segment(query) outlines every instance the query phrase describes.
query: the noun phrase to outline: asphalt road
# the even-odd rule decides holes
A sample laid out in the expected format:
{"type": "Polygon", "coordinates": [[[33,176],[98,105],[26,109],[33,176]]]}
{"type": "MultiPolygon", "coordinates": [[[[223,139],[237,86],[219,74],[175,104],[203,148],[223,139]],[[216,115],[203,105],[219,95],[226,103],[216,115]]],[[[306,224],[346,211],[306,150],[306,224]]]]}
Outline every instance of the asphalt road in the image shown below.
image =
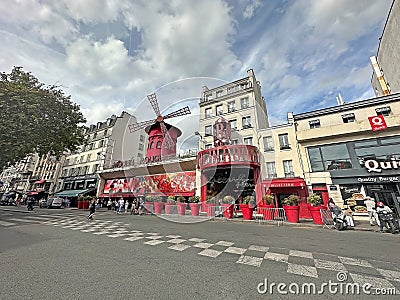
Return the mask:
{"type": "MultiPolygon", "coordinates": [[[[359,231],[346,231],[342,232],[314,227],[265,225],[253,223],[210,221],[186,224],[169,221],[155,216],[116,215],[107,211],[98,212],[94,221],[86,221],[86,212],[74,210],[60,210],[6,211],[1,207],[0,215],[0,299],[258,299],[317,298],[332,299],[365,299],[368,293],[393,293],[394,289],[400,290],[400,257],[398,250],[400,235],[383,234],[359,231]],[[358,287],[359,295],[354,294],[358,287]],[[319,291],[324,293],[312,296],[319,291]]],[[[375,296],[373,298],[396,299],[398,295],[375,296]]],[[[182,220],[187,222],[193,219],[174,217],[173,221],[182,220]]]]}

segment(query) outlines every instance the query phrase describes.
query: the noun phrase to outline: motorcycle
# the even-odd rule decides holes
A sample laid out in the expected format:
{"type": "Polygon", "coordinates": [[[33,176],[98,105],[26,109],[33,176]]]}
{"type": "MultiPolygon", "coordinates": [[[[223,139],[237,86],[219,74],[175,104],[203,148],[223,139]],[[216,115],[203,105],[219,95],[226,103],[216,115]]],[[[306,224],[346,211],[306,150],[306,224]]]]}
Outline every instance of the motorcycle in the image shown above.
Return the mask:
{"type": "Polygon", "coordinates": [[[340,208],[336,207],[332,209],[333,217],[333,223],[336,230],[341,231],[347,229],[348,225],[346,216],[345,214],[340,208]]]}
{"type": "Polygon", "coordinates": [[[28,200],[27,203],[27,210],[33,211],[34,207],[33,208],[34,201],[30,200],[28,200]]]}
{"type": "Polygon", "coordinates": [[[398,223],[396,219],[394,218],[393,213],[385,212],[381,212],[378,212],[378,217],[381,223],[387,230],[393,234],[400,232],[399,224],[398,223]]]}

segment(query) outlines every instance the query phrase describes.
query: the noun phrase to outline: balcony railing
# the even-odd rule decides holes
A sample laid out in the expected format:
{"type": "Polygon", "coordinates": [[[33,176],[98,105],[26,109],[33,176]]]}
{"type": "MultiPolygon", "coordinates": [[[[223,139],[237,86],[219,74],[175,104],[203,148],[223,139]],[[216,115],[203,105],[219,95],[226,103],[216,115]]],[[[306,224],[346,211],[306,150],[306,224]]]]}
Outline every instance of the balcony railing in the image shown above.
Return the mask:
{"type": "Polygon", "coordinates": [[[228,146],[224,146],[207,149],[199,152],[198,157],[198,167],[201,169],[207,167],[214,166],[220,164],[230,164],[259,165],[259,155],[258,148],[254,146],[246,145],[230,145],[228,146]]]}

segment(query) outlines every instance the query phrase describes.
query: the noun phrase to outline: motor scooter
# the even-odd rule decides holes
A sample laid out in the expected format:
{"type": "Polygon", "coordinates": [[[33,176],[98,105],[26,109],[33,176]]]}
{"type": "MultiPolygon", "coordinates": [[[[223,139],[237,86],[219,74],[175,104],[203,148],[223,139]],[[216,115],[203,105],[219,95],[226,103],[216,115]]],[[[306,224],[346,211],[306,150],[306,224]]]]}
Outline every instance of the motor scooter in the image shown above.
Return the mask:
{"type": "Polygon", "coordinates": [[[348,227],[347,219],[345,213],[338,207],[334,207],[332,210],[332,214],[334,226],[338,231],[341,231],[347,229],[348,227]]]}
{"type": "Polygon", "coordinates": [[[386,211],[381,211],[377,213],[378,215],[378,217],[383,227],[384,227],[390,232],[393,234],[400,232],[399,224],[398,223],[396,219],[394,218],[393,213],[385,212],[386,211]]]}

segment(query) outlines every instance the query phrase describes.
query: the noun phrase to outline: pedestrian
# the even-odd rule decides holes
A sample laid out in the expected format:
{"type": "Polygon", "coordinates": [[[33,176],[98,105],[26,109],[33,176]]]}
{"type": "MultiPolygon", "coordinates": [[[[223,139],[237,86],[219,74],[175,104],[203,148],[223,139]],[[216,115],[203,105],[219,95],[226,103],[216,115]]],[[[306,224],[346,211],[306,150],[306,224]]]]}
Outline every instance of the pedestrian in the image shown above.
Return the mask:
{"type": "Polygon", "coordinates": [[[129,204],[128,200],[125,200],[125,204],[124,205],[125,209],[125,213],[129,212],[128,211],[128,208],[129,204]]]}
{"type": "Polygon", "coordinates": [[[107,209],[110,210],[111,210],[112,206],[112,200],[110,199],[108,199],[107,204],[107,209]]]}
{"type": "Polygon", "coordinates": [[[122,210],[124,206],[125,202],[123,198],[121,197],[118,202],[118,213],[122,213],[122,210]]]}
{"type": "Polygon", "coordinates": [[[353,213],[349,206],[343,208],[345,209],[343,210],[346,217],[346,221],[348,225],[348,226],[353,227],[355,227],[353,215],[353,213]]]}
{"type": "Polygon", "coordinates": [[[380,226],[380,222],[378,216],[376,212],[376,205],[374,199],[368,196],[364,198],[364,203],[366,206],[369,217],[370,226],[374,226],[375,224],[375,223],[379,226],[380,226]]]}
{"type": "Polygon", "coordinates": [[[96,210],[96,200],[94,199],[92,199],[89,209],[89,214],[87,218],[90,220],[92,220],[96,210]]]}
{"type": "Polygon", "coordinates": [[[69,198],[66,198],[65,201],[65,205],[68,209],[70,206],[70,202],[69,198]]]}
{"type": "MultiPolygon", "coordinates": [[[[379,201],[377,203],[377,207],[376,211],[378,215],[380,213],[387,214],[392,214],[393,212],[390,207],[386,206],[383,202],[379,201]]],[[[379,229],[380,227],[380,232],[383,232],[384,221],[380,220],[379,229]]]]}

